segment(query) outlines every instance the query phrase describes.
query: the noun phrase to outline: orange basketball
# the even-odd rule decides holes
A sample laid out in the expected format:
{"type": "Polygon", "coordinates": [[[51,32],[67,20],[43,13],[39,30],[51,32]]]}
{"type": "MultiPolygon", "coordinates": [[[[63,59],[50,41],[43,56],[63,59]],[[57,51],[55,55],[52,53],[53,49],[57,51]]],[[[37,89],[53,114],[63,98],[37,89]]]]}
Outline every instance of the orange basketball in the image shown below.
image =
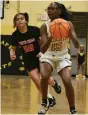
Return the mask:
{"type": "Polygon", "coordinates": [[[52,37],[58,39],[67,38],[69,36],[70,28],[70,27],[67,21],[63,19],[59,18],[61,19],[56,19],[51,22],[50,25],[50,32],[52,37]]]}

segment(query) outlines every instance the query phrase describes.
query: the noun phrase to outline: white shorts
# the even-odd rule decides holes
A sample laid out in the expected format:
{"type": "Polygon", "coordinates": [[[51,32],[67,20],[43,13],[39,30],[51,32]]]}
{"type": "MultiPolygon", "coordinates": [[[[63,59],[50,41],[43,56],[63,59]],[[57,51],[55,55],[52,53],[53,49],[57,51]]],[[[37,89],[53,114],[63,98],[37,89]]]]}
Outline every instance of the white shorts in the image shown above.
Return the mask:
{"type": "Polygon", "coordinates": [[[45,54],[40,57],[40,62],[45,62],[49,63],[52,67],[53,69],[56,68],[57,69],[57,73],[58,72],[62,69],[68,66],[71,66],[72,64],[72,62],[70,60],[70,56],[67,51],[65,54],[61,55],[60,56],[57,52],[57,55],[55,52],[55,56],[53,52],[53,54],[46,52],[45,54]]]}

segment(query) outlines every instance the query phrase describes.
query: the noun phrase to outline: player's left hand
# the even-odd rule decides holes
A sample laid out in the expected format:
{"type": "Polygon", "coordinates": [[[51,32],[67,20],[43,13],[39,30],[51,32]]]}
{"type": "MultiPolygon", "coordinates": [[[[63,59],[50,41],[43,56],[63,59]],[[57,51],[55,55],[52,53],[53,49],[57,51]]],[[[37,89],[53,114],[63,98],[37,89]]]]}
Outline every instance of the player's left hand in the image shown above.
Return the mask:
{"type": "Polygon", "coordinates": [[[85,63],[84,61],[82,65],[85,65],[85,63]]]}

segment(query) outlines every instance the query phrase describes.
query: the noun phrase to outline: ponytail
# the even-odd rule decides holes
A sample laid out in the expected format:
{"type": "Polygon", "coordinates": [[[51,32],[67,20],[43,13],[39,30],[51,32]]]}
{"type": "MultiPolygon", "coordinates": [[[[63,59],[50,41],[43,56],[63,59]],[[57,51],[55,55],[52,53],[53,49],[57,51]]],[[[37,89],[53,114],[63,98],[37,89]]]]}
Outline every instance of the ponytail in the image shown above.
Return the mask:
{"type": "Polygon", "coordinates": [[[29,22],[29,17],[28,13],[25,12],[24,15],[27,22],[29,22]]]}

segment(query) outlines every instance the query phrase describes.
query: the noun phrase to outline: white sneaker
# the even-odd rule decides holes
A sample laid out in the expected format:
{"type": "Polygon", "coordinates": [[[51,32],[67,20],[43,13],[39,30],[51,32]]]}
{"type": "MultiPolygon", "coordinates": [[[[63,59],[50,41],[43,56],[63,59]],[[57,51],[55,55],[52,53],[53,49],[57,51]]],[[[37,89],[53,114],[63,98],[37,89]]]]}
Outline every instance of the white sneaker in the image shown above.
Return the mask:
{"type": "Polygon", "coordinates": [[[42,115],[41,114],[45,115],[49,108],[49,102],[47,105],[44,103],[42,103],[39,111],[38,110],[38,115],[42,115]]]}

